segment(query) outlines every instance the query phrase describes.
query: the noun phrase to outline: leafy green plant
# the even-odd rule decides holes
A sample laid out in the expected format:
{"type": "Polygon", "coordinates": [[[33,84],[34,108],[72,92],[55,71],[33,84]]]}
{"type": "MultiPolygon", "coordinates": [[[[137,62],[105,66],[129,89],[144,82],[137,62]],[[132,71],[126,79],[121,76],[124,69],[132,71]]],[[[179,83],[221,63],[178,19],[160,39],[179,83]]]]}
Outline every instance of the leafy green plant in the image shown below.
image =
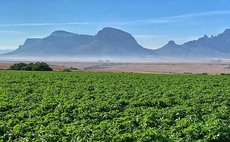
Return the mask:
{"type": "Polygon", "coordinates": [[[72,72],[68,73],[62,72],[29,72],[1,71],[0,76],[0,141],[160,141],[230,141],[230,113],[229,109],[230,101],[230,83],[229,76],[219,75],[201,75],[181,74],[169,75],[116,73],[106,73],[72,72]]]}
{"type": "Polygon", "coordinates": [[[11,65],[9,69],[12,70],[18,70],[33,71],[52,71],[53,69],[49,67],[49,65],[43,62],[37,62],[35,63],[31,63],[27,64],[23,63],[18,63],[11,65]]]}

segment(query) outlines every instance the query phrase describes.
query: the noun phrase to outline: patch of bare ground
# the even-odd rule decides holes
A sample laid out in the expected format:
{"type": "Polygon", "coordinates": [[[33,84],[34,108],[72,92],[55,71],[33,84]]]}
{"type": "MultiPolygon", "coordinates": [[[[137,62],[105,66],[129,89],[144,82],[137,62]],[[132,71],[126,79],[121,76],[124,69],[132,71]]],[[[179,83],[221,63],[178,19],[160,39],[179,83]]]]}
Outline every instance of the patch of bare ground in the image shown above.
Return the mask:
{"type": "MultiPolygon", "coordinates": [[[[70,69],[71,71],[75,71],[106,72],[127,72],[144,73],[165,74],[175,73],[188,74],[200,74],[204,73],[213,74],[230,74],[230,62],[135,62],[127,63],[121,62],[123,63],[115,62],[106,63],[92,62],[47,62],[54,71],[61,71],[65,69],[70,69]]],[[[2,63],[0,61],[0,69],[7,69],[14,63],[10,62],[2,63]]]]}
{"type": "Polygon", "coordinates": [[[130,63],[104,63],[88,62],[82,63],[84,62],[74,62],[70,63],[71,62],[67,63],[61,64],[68,67],[75,67],[80,69],[84,71],[108,72],[127,72],[148,73],[164,73],[169,74],[171,73],[200,74],[204,73],[213,74],[230,73],[230,69],[229,68],[230,62],[222,62],[218,63],[212,62],[150,62],[146,63],[142,62],[130,63]]]}
{"type": "Polygon", "coordinates": [[[3,69],[1,70],[5,69],[9,69],[11,65],[12,64],[4,63],[0,63],[0,69],[3,69]]]}

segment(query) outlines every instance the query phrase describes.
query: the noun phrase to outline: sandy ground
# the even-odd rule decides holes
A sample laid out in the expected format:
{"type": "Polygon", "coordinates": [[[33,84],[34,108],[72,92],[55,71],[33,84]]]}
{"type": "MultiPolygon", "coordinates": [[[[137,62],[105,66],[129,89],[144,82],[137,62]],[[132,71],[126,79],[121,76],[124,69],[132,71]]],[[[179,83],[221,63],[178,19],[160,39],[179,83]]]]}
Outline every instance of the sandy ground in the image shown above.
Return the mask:
{"type": "Polygon", "coordinates": [[[0,63],[0,69],[9,69],[11,65],[12,64],[6,63],[0,63]]]}
{"type": "MultiPolygon", "coordinates": [[[[124,63],[112,62],[108,63],[90,62],[46,62],[56,71],[60,71],[66,68],[72,68],[79,69],[74,71],[88,71],[109,72],[129,72],[148,73],[192,73],[197,74],[204,73],[213,74],[230,73],[230,62],[148,62],[124,63]]],[[[3,61],[5,62],[0,62],[0,69],[8,69],[11,65],[15,63],[16,62],[7,62],[3,61]]]]}

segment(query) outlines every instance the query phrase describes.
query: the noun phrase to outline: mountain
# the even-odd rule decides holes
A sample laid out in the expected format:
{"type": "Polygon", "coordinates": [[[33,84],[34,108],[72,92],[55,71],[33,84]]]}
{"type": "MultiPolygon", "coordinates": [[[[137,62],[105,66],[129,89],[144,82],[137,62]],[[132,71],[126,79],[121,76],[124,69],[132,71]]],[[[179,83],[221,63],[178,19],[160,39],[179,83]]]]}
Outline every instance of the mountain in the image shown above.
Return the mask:
{"type": "Polygon", "coordinates": [[[206,35],[196,40],[190,41],[185,43],[181,45],[177,45],[174,41],[170,41],[169,43],[162,47],[156,50],[155,51],[156,54],[163,56],[174,57],[193,58],[208,58],[223,57],[228,58],[230,54],[230,29],[226,29],[224,32],[216,36],[213,36],[209,37],[206,35]]]}
{"type": "Polygon", "coordinates": [[[175,41],[171,41],[173,40],[170,41],[164,46],[160,48],[155,50],[156,54],[163,56],[172,57],[180,57],[185,55],[189,55],[189,51],[182,46],[175,43],[175,41]]]}
{"type": "Polygon", "coordinates": [[[22,56],[67,56],[80,57],[78,56],[85,57],[83,56],[92,57],[111,56],[118,57],[123,56],[121,57],[128,56],[151,56],[154,54],[152,50],[146,49],[139,45],[131,34],[128,33],[121,30],[107,27],[99,31],[95,36],[89,35],[84,35],[72,33],[64,31],[56,31],[52,33],[48,37],[42,38],[31,38],[26,40],[24,44],[19,46],[19,48],[14,51],[5,55],[22,56]]]}
{"type": "Polygon", "coordinates": [[[6,56],[21,56],[25,57],[29,56],[36,57],[54,57],[58,56],[77,57],[75,58],[82,57],[135,57],[144,59],[147,58],[157,58],[161,59],[166,57],[175,58],[187,58],[191,59],[210,58],[230,58],[230,29],[227,29],[222,33],[216,36],[209,37],[206,35],[196,40],[190,41],[180,45],[175,43],[174,41],[170,41],[164,46],[158,49],[154,50],[147,49],[138,44],[132,35],[128,33],[118,29],[106,27],[101,30],[95,35],[87,35],[77,34],[69,32],[63,31],[56,31],[52,33],[48,36],[44,38],[31,38],[27,39],[23,45],[20,45],[18,49],[9,53],[3,54],[6,56]]]}

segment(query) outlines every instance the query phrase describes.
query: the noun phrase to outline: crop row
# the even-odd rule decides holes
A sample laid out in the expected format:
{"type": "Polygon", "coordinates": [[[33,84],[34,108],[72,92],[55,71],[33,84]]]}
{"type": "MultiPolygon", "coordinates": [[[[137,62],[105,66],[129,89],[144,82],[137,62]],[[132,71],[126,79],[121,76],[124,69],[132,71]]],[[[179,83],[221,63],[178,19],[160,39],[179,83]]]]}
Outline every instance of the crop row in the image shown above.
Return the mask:
{"type": "Polygon", "coordinates": [[[162,75],[142,74],[120,73],[97,73],[75,72],[33,72],[11,71],[0,71],[0,141],[224,141],[230,141],[230,77],[217,75],[162,75]]]}

